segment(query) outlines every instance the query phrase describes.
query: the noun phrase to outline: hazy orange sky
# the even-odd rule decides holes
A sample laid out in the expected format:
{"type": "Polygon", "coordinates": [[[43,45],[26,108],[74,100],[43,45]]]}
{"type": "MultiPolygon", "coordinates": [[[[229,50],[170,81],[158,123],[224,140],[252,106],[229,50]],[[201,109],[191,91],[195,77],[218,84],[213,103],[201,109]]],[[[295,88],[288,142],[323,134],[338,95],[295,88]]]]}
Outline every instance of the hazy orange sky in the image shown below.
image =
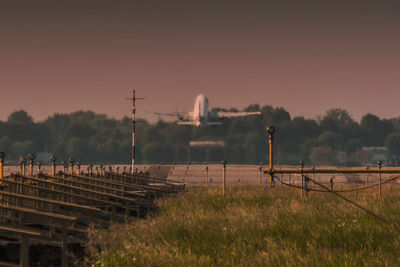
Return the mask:
{"type": "Polygon", "coordinates": [[[194,98],[199,92],[209,96],[211,106],[242,108],[252,103],[263,105],[282,106],[294,116],[315,117],[334,107],[344,108],[356,119],[369,112],[385,118],[400,116],[400,7],[395,1],[158,1],[61,1],[2,1],[0,5],[0,120],[5,120],[12,111],[23,108],[37,120],[42,120],[55,112],[62,113],[80,110],[91,110],[118,118],[130,114],[130,104],[123,98],[131,96],[131,88],[136,88],[138,95],[147,99],[138,105],[138,115],[150,119],[150,111],[192,110],[194,98]]]}

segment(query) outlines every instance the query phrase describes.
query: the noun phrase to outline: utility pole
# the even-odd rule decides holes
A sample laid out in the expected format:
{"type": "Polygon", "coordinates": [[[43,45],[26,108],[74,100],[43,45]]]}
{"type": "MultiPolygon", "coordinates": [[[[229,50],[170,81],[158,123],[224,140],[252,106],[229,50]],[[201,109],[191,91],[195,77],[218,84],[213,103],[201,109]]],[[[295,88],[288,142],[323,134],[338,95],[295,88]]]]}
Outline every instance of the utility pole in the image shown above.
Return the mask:
{"type": "Polygon", "coordinates": [[[132,102],[132,163],[131,174],[133,174],[135,170],[135,133],[136,115],[136,100],[144,100],[144,98],[137,98],[135,94],[135,90],[133,90],[133,94],[132,98],[126,98],[126,100],[131,100],[132,102]]]}

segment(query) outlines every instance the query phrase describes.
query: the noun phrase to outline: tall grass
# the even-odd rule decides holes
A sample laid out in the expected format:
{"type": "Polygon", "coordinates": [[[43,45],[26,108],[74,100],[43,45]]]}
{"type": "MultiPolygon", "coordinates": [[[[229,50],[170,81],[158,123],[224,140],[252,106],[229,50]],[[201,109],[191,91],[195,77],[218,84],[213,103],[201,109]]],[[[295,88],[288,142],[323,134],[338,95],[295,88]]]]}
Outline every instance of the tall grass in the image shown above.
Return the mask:
{"type": "MultiPolygon", "coordinates": [[[[220,188],[193,188],[187,193],[178,197],[163,199],[159,202],[160,210],[149,219],[125,225],[115,225],[106,231],[92,231],[88,253],[88,259],[91,264],[97,266],[283,266],[359,266],[400,265],[400,229],[382,222],[338,198],[326,193],[314,193],[302,199],[296,189],[278,187],[274,188],[251,186],[236,186],[229,188],[225,198],[221,196],[220,188]]],[[[400,194],[397,187],[386,187],[383,193],[384,198],[380,200],[375,197],[375,191],[370,190],[345,195],[396,224],[400,220],[400,194]]]]}

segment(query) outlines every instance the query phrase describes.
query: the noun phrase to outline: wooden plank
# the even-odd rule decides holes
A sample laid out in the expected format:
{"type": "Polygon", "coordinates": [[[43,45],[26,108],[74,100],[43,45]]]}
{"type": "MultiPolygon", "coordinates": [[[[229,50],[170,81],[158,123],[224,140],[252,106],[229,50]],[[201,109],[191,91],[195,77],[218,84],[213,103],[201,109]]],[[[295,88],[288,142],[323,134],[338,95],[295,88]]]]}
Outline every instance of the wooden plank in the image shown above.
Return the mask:
{"type": "Polygon", "coordinates": [[[60,201],[55,200],[51,200],[43,198],[28,196],[22,194],[6,192],[7,191],[0,191],[0,195],[9,196],[35,201],[42,202],[50,204],[54,204],[67,207],[76,208],[88,211],[91,211],[102,212],[101,210],[95,207],[88,206],[86,205],[82,205],[71,203],[60,201]]]}
{"type": "MultiPolygon", "coordinates": [[[[51,188],[39,185],[35,185],[27,184],[20,182],[13,181],[9,180],[4,180],[4,184],[5,183],[22,186],[48,192],[51,193],[55,193],[60,195],[64,195],[70,197],[78,198],[83,199],[90,201],[96,202],[107,205],[116,205],[120,207],[124,207],[123,205],[118,203],[98,198],[94,198],[83,195],[73,193],[69,193],[69,192],[52,189],[51,188]]],[[[66,188],[71,188],[67,185],[65,185],[66,188]]],[[[46,181],[45,181],[43,182],[48,182],[46,181]]]]}
{"type": "Polygon", "coordinates": [[[0,266],[3,267],[20,267],[20,264],[15,263],[11,263],[0,261],[0,266]]]}
{"type": "MultiPolygon", "coordinates": [[[[113,191],[128,194],[135,195],[139,197],[145,197],[148,195],[141,193],[135,192],[131,192],[119,189],[113,188],[108,187],[110,186],[103,186],[95,184],[73,180],[68,179],[56,176],[56,177],[49,176],[45,175],[40,175],[43,177],[45,177],[49,179],[57,179],[66,183],[76,184],[83,185],[100,189],[108,191],[113,191]]],[[[66,174],[64,175],[69,176],[71,176],[72,175],[66,174]]],[[[96,180],[91,180],[94,182],[96,182],[96,180]]]]}
{"type": "MultiPolygon", "coordinates": [[[[142,185],[138,185],[130,183],[127,183],[119,181],[107,179],[101,177],[97,178],[89,177],[90,176],[73,175],[67,174],[67,176],[80,179],[84,179],[88,181],[99,182],[107,183],[108,184],[113,185],[117,185],[122,187],[131,188],[134,190],[140,189],[141,190],[145,189],[146,190],[158,192],[158,191],[162,191],[162,190],[158,188],[154,188],[150,186],[142,185]]],[[[130,191],[125,190],[125,191],[130,192],[130,191]]],[[[141,194],[138,192],[137,192],[137,193],[141,194]]]]}
{"type": "MultiPolygon", "coordinates": [[[[61,179],[62,179],[64,183],[60,183],[55,182],[45,181],[40,179],[29,177],[21,177],[19,178],[27,179],[44,183],[47,183],[52,185],[73,189],[77,189],[75,190],[91,193],[97,195],[99,195],[125,201],[128,201],[132,203],[136,203],[137,199],[135,198],[130,198],[110,193],[107,193],[80,187],[66,184],[65,183],[74,184],[81,184],[93,187],[96,187],[103,190],[112,191],[118,191],[122,192],[126,194],[130,194],[130,192],[128,191],[119,190],[115,189],[111,189],[107,187],[102,187],[91,184],[83,183],[75,181],[68,180],[60,178],[61,179]]],[[[136,194],[137,196],[137,193],[133,193],[134,195],[136,194]]],[[[147,195],[141,194],[145,196],[147,195]]]]}
{"type": "Polygon", "coordinates": [[[0,231],[10,232],[16,234],[22,234],[28,236],[36,237],[41,236],[41,233],[38,231],[31,230],[23,228],[16,226],[12,226],[0,225],[0,231]]]}
{"type": "Polygon", "coordinates": [[[43,211],[36,210],[28,208],[18,207],[20,206],[15,206],[0,204],[0,209],[3,209],[16,211],[25,213],[32,214],[49,218],[52,218],[64,221],[73,222],[77,220],[77,217],[70,216],[54,213],[47,212],[43,211]]]}

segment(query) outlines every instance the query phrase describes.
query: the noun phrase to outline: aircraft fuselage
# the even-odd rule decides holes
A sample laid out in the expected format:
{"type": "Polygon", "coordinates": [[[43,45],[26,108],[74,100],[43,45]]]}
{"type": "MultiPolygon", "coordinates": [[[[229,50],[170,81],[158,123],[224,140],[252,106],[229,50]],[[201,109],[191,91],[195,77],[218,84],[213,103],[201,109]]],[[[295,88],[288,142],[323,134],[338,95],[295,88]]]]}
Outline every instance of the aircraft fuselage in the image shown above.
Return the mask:
{"type": "Polygon", "coordinates": [[[208,119],[208,99],[205,95],[201,94],[196,97],[193,112],[193,117],[194,125],[198,127],[199,127],[207,123],[208,119]]]}

